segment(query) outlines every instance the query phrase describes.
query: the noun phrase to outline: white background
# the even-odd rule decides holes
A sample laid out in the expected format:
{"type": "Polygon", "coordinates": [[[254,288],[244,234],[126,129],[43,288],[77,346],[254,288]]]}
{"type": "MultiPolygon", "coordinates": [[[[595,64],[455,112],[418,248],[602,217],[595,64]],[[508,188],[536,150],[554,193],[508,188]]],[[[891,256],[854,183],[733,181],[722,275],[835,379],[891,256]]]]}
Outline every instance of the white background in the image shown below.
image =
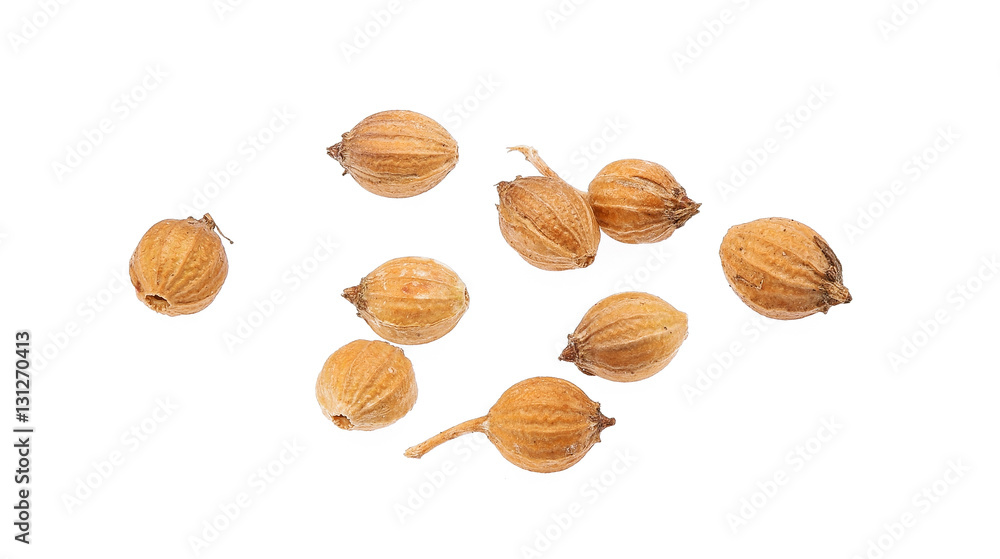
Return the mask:
{"type": "MultiPolygon", "coordinates": [[[[220,15],[217,3],[70,2],[44,17],[43,2],[16,0],[3,5],[0,244],[3,330],[12,365],[14,331],[32,329],[36,356],[32,401],[32,545],[12,542],[14,450],[4,453],[5,556],[193,557],[192,537],[211,539],[203,557],[443,556],[448,557],[855,557],[881,539],[885,557],[996,556],[1000,493],[996,353],[998,290],[982,261],[998,257],[996,158],[1000,77],[995,2],[916,0],[648,2],[408,2],[245,2],[220,15]],[[555,273],[534,269],[503,242],[496,221],[496,182],[534,171],[506,145],[533,144],[550,164],[582,190],[602,165],[621,158],[646,158],[667,166],[703,207],[687,225],[658,246],[623,245],[604,236],[595,264],[584,270],[555,273]],[[414,410],[395,425],[377,432],[343,432],[322,418],[312,388],[324,358],[349,340],[376,337],[339,293],[382,262],[403,255],[431,256],[452,266],[470,286],[471,308],[453,332],[429,345],[404,348],[416,371],[420,394],[414,410]],[[483,414],[510,384],[540,374],[573,381],[619,421],[577,466],[546,475],[519,470],[473,438],[448,443],[419,461],[403,458],[402,450],[453,424],[483,414]],[[717,248],[728,226],[771,215],[795,218],[820,231],[840,257],[854,303],[787,324],[762,320],[733,295],[720,269],[717,248]],[[586,377],[556,357],[586,309],[605,295],[633,288],[655,293],[690,315],[689,337],[668,369],[638,385],[586,377]],[[363,117],[388,108],[417,110],[440,121],[460,143],[460,164],[439,186],[413,199],[382,199],[363,190],[323,152],[363,117]],[[215,303],[197,315],[171,318],[150,312],[121,281],[134,246],[152,223],[208,210],[231,239],[229,277],[215,303]],[[250,502],[232,522],[219,516],[242,492],[250,502]],[[284,297],[263,320],[253,312],[275,289],[284,297]],[[764,500],[757,485],[784,473],[788,481],[764,500]],[[906,339],[921,345],[904,365],[891,361],[906,339]],[[743,165],[746,182],[726,195],[719,189],[743,165]],[[248,319],[258,325],[239,344],[225,341],[248,319]],[[829,419],[842,426],[824,443],[811,439],[829,419]],[[93,147],[85,142],[103,118],[113,126],[93,147]],[[773,151],[761,165],[746,161],[770,139],[773,151]],[[269,142],[251,158],[244,144],[252,134],[269,142]],[[943,482],[950,462],[970,470],[943,482]],[[59,170],[79,148],[83,163],[59,170]],[[885,529],[909,512],[911,526],[885,529]],[[807,446],[808,463],[788,455],[807,446]],[[259,468],[282,472],[263,483],[259,468]],[[925,487],[947,494],[921,499],[925,487]],[[231,160],[241,172],[221,177],[231,160]],[[205,535],[213,519],[225,529],[205,535]]],[[[14,426],[12,374],[2,396],[14,426]]]]}

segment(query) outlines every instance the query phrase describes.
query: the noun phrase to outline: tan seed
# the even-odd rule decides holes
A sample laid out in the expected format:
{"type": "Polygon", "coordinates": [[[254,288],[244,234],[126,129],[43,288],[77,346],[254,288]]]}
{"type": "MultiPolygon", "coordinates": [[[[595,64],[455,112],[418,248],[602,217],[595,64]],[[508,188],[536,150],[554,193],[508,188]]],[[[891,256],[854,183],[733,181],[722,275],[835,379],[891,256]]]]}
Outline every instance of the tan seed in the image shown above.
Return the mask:
{"type": "Polygon", "coordinates": [[[666,239],[698,212],[699,204],[691,200],[684,189],[667,169],[657,163],[636,159],[627,159],[614,162],[604,167],[591,182],[589,186],[590,203],[601,229],[612,238],[625,243],[654,243],[666,239]]]}
{"type": "Polygon", "coordinates": [[[439,183],[456,166],[458,159],[458,147],[453,137],[436,121],[419,113],[403,110],[393,110],[377,113],[366,118],[342,136],[342,140],[326,151],[344,167],[344,174],[349,174],[365,189],[378,195],[393,198],[411,197],[427,191],[439,183]]]}
{"type": "Polygon", "coordinates": [[[594,261],[600,240],[600,228],[584,193],[567,184],[539,158],[535,149],[524,146],[509,148],[524,153],[529,161],[545,176],[517,177],[513,182],[502,181],[497,186],[500,202],[497,206],[501,233],[510,246],[525,260],[540,269],[557,271],[587,267],[594,261]]]}
{"type": "Polygon", "coordinates": [[[483,432],[506,459],[517,466],[530,471],[544,473],[561,471],[579,462],[595,443],[600,442],[600,435],[604,428],[615,425],[615,419],[606,417],[600,412],[600,404],[591,400],[583,391],[568,381],[550,377],[535,377],[520,382],[506,390],[485,416],[464,422],[406,450],[405,456],[418,459],[428,451],[445,442],[471,432],[483,432]]]}
{"type": "Polygon", "coordinates": [[[401,349],[381,341],[356,340],[340,348],[327,359],[317,379],[316,386],[316,396],[324,415],[338,427],[347,430],[373,430],[388,426],[403,417],[413,406],[417,397],[417,389],[413,367],[401,349]]]}
{"type": "Polygon", "coordinates": [[[142,237],[132,255],[129,265],[129,275],[138,299],[156,312],[170,316],[193,314],[205,308],[215,299],[228,274],[228,260],[214,221],[208,213],[201,218],[169,219],[156,223],[142,237]]]}
{"type": "Polygon", "coordinates": [[[843,283],[842,265],[826,241],[811,228],[794,220],[783,218],[767,218],[735,226],[729,229],[722,242],[720,252],[723,270],[731,287],[742,300],[755,311],[767,317],[785,320],[802,318],[818,312],[826,313],[832,306],[850,302],[852,297],[843,283]]]}
{"type": "Polygon", "coordinates": [[[345,289],[342,296],[355,305],[359,317],[363,318],[378,335],[391,342],[410,345],[421,344],[436,340],[452,330],[469,307],[469,294],[464,282],[451,268],[430,258],[414,257],[405,257],[391,260],[383,264],[362,279],[359,285],[345,289]]]}
{"type": "Polygon", "coordinates": [[[674,357],[688,334],[687,315],[656,296],[639,292],[627,292],[613,295],[602,300],[589,309],[574,332],[568,336],[568,345],[560,356],[560,360],[573,362],[584,373],[619,382],[637,381],[650,377],[664,368],[674,357]]]}

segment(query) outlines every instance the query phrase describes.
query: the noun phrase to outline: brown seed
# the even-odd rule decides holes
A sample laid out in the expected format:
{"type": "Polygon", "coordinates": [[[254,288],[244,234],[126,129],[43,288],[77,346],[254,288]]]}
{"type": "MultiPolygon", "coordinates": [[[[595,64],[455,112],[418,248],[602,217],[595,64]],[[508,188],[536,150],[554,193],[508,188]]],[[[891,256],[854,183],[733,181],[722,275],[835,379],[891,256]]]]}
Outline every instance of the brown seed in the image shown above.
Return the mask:
{"type": "Polygon", "coordinates": [[[374,430],[390,425],[404,416],[413,406],[417,397],[417,389],[413,367],[401,349],[381,341],[356,340],[340,348],[327,359],[317,379],[316,386],[316,397],[325,416],[341,429],[350,430],[374,430]]]}
{"type": "Polygon", "coordinates": [[[615,419],[606,417],[600,412],[600,404],[591,400],[583,391],[568,381],[550,377],[536,377],[519,382],[507,390],[485,416],[464,422],[435,436],[428,440],[405,451],[407,457],[418,458],[442,443],[471,432],[483,432],[506,459],[517,466],[530,471],[546,473],[564,470],[580,461],[593,445],[600,441],[600,434],[603,429],[615,424],[615,419]]]}
{"type": "Polygon", "coordinates": [[[600,240],[600,229],[584,193],[567,184],[539,158],[535,149],[524,146],[509,148],[524,153],[529,161],[545,176],[517,177],[513,182],[502,181],[497,186],[500,202],[497,206],[501,232],[508,244],[518,252],[524,260],[541,269],[556,271],[588,267],[594,260],[600,240]]]}
{"type": "Polygon", "coordinates": [[[464,283],[454,271],[445,265],[430,258],[405,257],[391,260],[383,264],[362,279],[359,285],[345,289],[342,296],[357,307],[358,316],[364,319],[379,336],[394,343],[413,345],[426,343],[440,338],[453,329],[468,308],[470,296],[464,283]]]}
{"type": "Polygon", "coordinates": [[[597,303],[586,313],[574,332],[568,336],[569,343],[558,359],[573,362],[584,373],[619,382],[638,381],[649,377],[663,369],[674,357],[688,334],[686,314],[676,309],[665,301],[648,293],[626,292],[610,296],[597,303]]]}
{"type": "Polygon", "coordinates": [[[742,300],[755,311],[767,317],[784,320],[797,319],[819,312],[825,313],[834,305],[851,302],[852,298],[844,284],[841,263],[825,240],[811,228],[794,220],[782,218],[767,218],[735,226],[729,229],[722,242],[720,252],[723,270],[731,287],[742,300]]]}
{"type": "Polygon", "coordinates": [[[378,195],[393,198],[404,198],[421,194],[438,184],[458,163],[458,150],[456,141],[442,126],[432,119],[416,112],[401,110],[393,110],[377,113],[366,118],[342,136],[342,141],[329,148],[326,152],[343,166],[345,175],[349,173],[365,189],[378,195]]]}
{"type": "Polygon", "coordinates": [[[590,202],[601,229],[612,238],[625,243],[655,243],[667,238],[697,213],[701,204],[693,202],[668,170],[659,164],[637,159],[627,159],[614,162],[604,167],[589,185],[590,202]]]}
{"type": "Polygon", "coordinates": [[[228,274],[228,261],[214,221],[208,213],[201,218],[169,219],[158,222],[143,235],[130,260],[129,274],[138,299],[156,312],[170,316],[196,313],[209,305],[219,292],[228,274]]]}

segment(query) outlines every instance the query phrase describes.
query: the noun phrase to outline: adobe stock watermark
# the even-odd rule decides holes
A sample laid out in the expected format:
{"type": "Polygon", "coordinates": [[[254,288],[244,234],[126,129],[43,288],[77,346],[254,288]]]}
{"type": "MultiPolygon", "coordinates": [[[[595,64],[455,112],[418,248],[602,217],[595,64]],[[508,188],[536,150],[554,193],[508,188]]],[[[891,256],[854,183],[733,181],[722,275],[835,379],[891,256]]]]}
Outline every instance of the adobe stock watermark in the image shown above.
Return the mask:
{"type": "Polygon", "coordinates": [[[258,159],[273,143],[280,133],[286,130],[296,117],[286,106],[272,108],[266,122],[251,133],[235,148],[235,155],[218,168],[208,173],[208,181],[195,188],[189,203],[181,203],[178,207],[180,215],[197,216],[206,212],[212,202],[231,186],[234,179],[243,173],[250,164],[258,159]]]}
{"type": "Polygon", "coordinates": [[[196,534],[188,537],[188,544],[193,554],[197,557],[217,541],[254,503],[254,499],[262,496],[285,474],[290,466],[297,461],[307,448],[294,439],[283,442],[280,450],[270,459],[246,478],[245,487],[236,494],[232,499],[224,501],[216,507],[218,512],[214,512],[202,522],[196,534]]]}
{"type": "Polygon", "coordinates": [[[443,114],[443,120],[450,125],[450,129],[457,130],[480,109],[484,102],[490,99],[502,83],[494,79],[493,74],[479,75],[469,94],[453,103],[443,114]]]}
{"type": "Polygon", "coordinates": [[[636,265],[632,271],[622,276],[613,286],[613,292],[632,291],[642,291],[644,286],[654,278],[658,272],[664,268],[672,255],[665,250],[660,244],[653,244],[648,246],[646,256],[636,265]]]}
{"type": "Polygon", "coordinates": [[[109,114],[98,119],[96,125],[84,127],[81,131],[79,139],[72,141],[65,146],[65,154],[51,162],[51,168],[58,182],[63,182],[66,176],[78,169],[117,129],[119,125],[129,119],[134,113],[148,98],[152,92],[159,88],[168,74],[157,64],[146,66],[144,75],[132,86],[121,92],[110,105],[109,114]]]}
{"type": "Polygon", "coordinates": [[[566,22],[577,13],[578,8],[587,2],[587,0],[559,0],[544,11],[544,16],[552,31],[556,31],[560,25],[566,22]]]}
{"type": "Polygon", "coordinates": [[[781,490],[832,442],[843,429],[843,425],[832,415],[821,419],[814,434],[796,444],[784,455],[783,464],[762,481],[758,481],[754,490],[748,495],[740,499],[735,510],[726,514],[726,521],[734,535],[756,518],[761,511],[776,499],[781,490]]]}
{"type": "Polygon", "coordinates": [[[778,321],[758,315],[754,315],[742,324],[737,337],[722,349],[714,352],[706,365],[698,369],[690,380],[681,386],[681,390],[689,405],[693,405],[707,394],[724,376],[730,372],[739,359],[746,355],[748,349],[757,343],[762,337],[778,321]]]}
{"type": "Polygon", "coordinates": [[[887,352],[887,360],[892,372],[897,373],[914,360],[924,348],[928,346],[952,321],[955,315],[967,307],[988,285],[1000,272],[1000,252],[982,257],[975,272],[962,281],[958,282],[944,295],[944,301],[939,307],[922,319],[908,332],[900,337],[896,350],[887,352]]]}
{"type": "Polygon", "coordinates": [[[245,3],[245,0],[212,0],[212,9],[216,14],[220,22],[225,20],[226,17],[233,13],[241,6],[245,3]]]}
{"type": "Polygon", "coordinates": [[[891,7],[888,15],[881,18],[877,21],[877,25],[884,41],[887,42],[905,26],[911,21],[911,20],[929,0],[903,0],[900,2],[894,2],[891,7]]]}
{"type": "Polygon", "coordinates": [[[916,526],[919,521],[933,510],[965,477],[971,471],[971,467],[964,463],[961,458],[947,461],[944,473],[915,492],[912,496],[908,507],[896,517],[882,525],[881,530],[877,535],[867,540],[865,550],[851,555],[852,559],[881,559],[897,545],[916,526]]]}
{"type": "Polygon", "coordinates": [[[571,501],[558,511],[551,514],[544,525],[534,531],[530,537],[531,543],[521,545],[519,551],[521,558],[528,559],[541,557],[575,525],[580,518],[587,514],[620,479],[632,469],[639,459],[628,450],[616,450],[614,458],[608,466],[588,479],[578,490],[579,497],[571,501]]]}
{"type": "Polygon", "coordinates": [[[773,126],[774,132],[756,145],[747,149],[742,160],[731,166],[727,179],[717,181],[716,188],[722,202],[727,202],[747,184],[750,179],[766,166],[776,153],[796,136],[805,125],[809,122],[828,104],[835,94],[828,86],[823,84],[810,87],[803,101],[780,116],[773,126]]]}
{"type": "Polygon", "coordinates": [[[612,144],[619,140],[628,127],[619,116],[605,118],[598,133],[574,149],[569,156],[569,165],[556,173],[564,180],[570,183],[576,178],[576,174],[586,172],[597,159],[607,151],[612,144]]]}
{"type": "Polygon", "coordinates": [[[37,0],[38,9],[27,15],[21,17],[15,29],[7,33],[8,42],[14,54],[20,53],[21,49],[40,34],[51,22],[59,16],[65,6],[69,4],[71,0],[37,0]]]}
{"type": "Polygon", "coordinates": [[[393,511],[401,525],[405,523],[413,517],[439,494],[461,469],[461,465],[466,463],[484,447],[490,446],[488,438],[483,433],[474,433],[460,438],[454,444],[450,445],[454,454],[454,459],[445,460],[435,469],[430,472],[425,472],[420,480],[408,490],[406,496],[402,498],[393,505],[393,511]]]}
{"type": "Polygon", "coordinates": [[[67,514],[73,514],[97,492],[117,472],[159,431],[160,427],[180,409],[179,405],[172,403],[170,397],[155,398],[153,410],[145,417],[132,425],[120,435],[117,445],[98,461],[91,462],[89,471],[84,475],[75,479],[75,487],[62,493],[61,498],[67,514]]]}
{"type": "Polygon", "coordinates": [[[674,50],[671,57],[678,71],[683,73],[686,67],[691,65],[709,50],[724,33],[741,18],[741,14],[751,7],[751,0],[731,0],[716,14],[702,21],[702,29],[687,36],[683,45],[674,50]]]}
{"type": "Polygon", "coordinates": [[[222,338],[227,350],[232,354],[248,340],[287,300],[289,296],[299,290],[305,282],[317,272],[323,264],[332,258],[335,252],[341,245],[330,236],[317,237],[311,251],[283,271],[279,278],[279,285],[264,295],[252,301],[250,310],[237,318],[232,329],[224,332],[222,338]]]}
{"type": "Polygon", "coordinates": [[[129,278],[128,267],[126,263],[122,268],[111,270],[108,278],[102,286],[82,299],[75,307],[75,317],[67,321],[62,328],[52,332],[48,332],[44,341],[39,341],[38,349],[34,353],[32,366],[36,372],[44,372],[51,363],[67,350],[71,343],[80,336],[85,328],[100,317],[122,293],[131,293],[134,289],[129,278]]]}
{"type": "MultiPolygon", "coordinates": [[[[398,17],[403,11],[405,3],[401,0],[389,0],[383,7],[370,12],[369,17],[365,22],[355,26],[353,30],[353,34],[349,40],[342,40],[339,45],[340,50],[347,64],[351,64],[357,56],[361,55],[398,17]]],[[[406,3],[413,3],[411,0],[406,3]]]]}
{"type": "Polygon", "coordinates": [[[929,144],[910,155],[901,166],[900,174],[882,189],[876,189],[866,203],[856,209],[856,217],[844,222],[843,231],[852,245],[876,224],[900,198],[908,193],[908,187],[916,184],[930,172],[956,144],[961,136],[948,126],[937,130],[934,138],[929,144]]]}

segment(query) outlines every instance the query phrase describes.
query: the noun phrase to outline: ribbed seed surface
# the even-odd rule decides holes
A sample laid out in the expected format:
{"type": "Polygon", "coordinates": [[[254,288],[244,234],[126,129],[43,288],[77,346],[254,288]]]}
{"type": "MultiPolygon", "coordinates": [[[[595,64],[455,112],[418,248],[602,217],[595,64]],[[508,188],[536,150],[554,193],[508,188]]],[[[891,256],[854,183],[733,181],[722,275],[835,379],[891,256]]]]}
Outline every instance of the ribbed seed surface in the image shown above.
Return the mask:
{"type": "Polygon", "coordinates": [[[824,239],[808,226],[793,220],[782,218],[768,218],[732,227],[727,233],[720,248],[723,269],[730,285],[745,303],[759,313],[775,319],[797,319],[818,312],[826,313],[833,305],[851,302],[851,297],[843,282],[842,265],[824,239]]]}
{"type": "Polygon", "coordinates": [[[456,141],[442,126],[432,119],[415,112],[394,110],[377,113],[366,118],[344,135],[341,142],[330,148],[329,152],[360,185],[371,192],[388,197],[409,197],[425,192],[440,182],[457,164],[458,150],[456,141]]]}
{"type": "Polygon", "coordinates": [[[197,312],[208,306],[219,292],[228,274],[228,262],[221,240],[214,230],[214,222],[189,218],[182,220],[164,220],[151,227],[141,239],[130,261],[130,278],[140,300],[158,312],[172,316],[197,312]]]}
{"type": "Polygon", "coordinates": [[[504,457],[518,466],[535,471],[557,471],[567,468],[579,461],[594,444],[600,441],[600,432],[608,423],[603,423],[598,404],[590,400],[579,388],[564,380],[548,377],[537,377],[517,384],[503,394],[488,414],[484,430],[504,457]]]}
{"type": "Polygon", "coordinates": [[[626,382],[642,380],[660,371],[673,359],[687,335],[687,315],[663,300],[647,293],[629,292],[610,296],[597,303],[587,312],[574,332],[569,335],[569,344],[561,358],[575,363],[582,372],[611,380],[626,382]]]}
{"type": "Polygon", "coordinates": [[[558,179],[538,176],[534,177],[517,177],[514,181],[498,183],[500,202],[498,206],[500,228],[505,239],[526,261],[539,268],[549,270],[565,270],[589,266],[594,260],[600,240],[600,228],[584,194],[558,179]]]}
{"type": "Polygon", "coordinates": [[[345,289],[344,296],[356,306],[359,315],[382,337],[392,342],[404,344],[422,344],[437,339],[453,329],[469,306],[469,296],[465,284],[455,272],[445,265],[430,258],[414,257],[405,257],[392,260],[380,266],[364,278],[357,287],[345,289]]]}
{"type": "Polygon", "coordinates": [[[414,405],[417,394],[415,378],[411,363],[404,355],[402,350],[387,343],[379,341],[357,340],[342,347],[328,358],[316,382],[316,397],[325,415],[339,427],[350,430],[371,430],[387,426],[404,416],[414,405]]]}
{"type": "Polygon", "coordinates": [[[596,218],[603,231],[616,240],[628,243],[652,243],[664,240],[696,214],[700,204],[693,202],[667,169],[655,163],[636,159],[615,161],[603,168],[589,185],[590,202],[596,218]]]}

